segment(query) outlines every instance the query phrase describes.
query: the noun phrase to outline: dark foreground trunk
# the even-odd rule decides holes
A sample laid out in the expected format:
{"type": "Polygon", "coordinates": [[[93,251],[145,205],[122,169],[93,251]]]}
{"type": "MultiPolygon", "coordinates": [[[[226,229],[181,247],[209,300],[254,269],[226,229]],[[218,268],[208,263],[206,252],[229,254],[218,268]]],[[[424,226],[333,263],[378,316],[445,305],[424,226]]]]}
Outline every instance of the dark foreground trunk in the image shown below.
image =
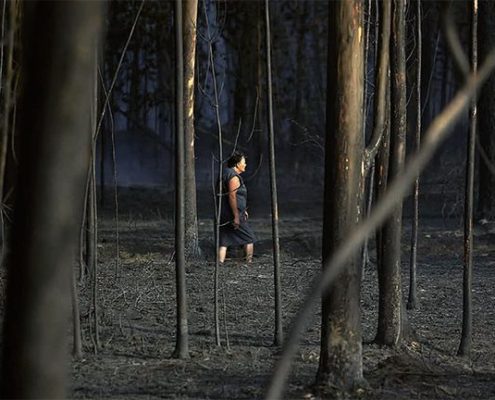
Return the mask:
{"type": "Polygon", "coordinates": [[[65,398],[66,357],[68,352],[67,331],[69,321],[71,269],[74,260],[79,222],[84,196],[84,185],[88,164],[91,138],[89,126],[90,104],[94,65],[94,47],[102,16],[101,2],[36,2],[26,2],[24,39],[25,43],[24,75],[25,82],[20,111],[20,130],[22,142],[18,190],[14,216],[13,245],[8,261],[9,272],[3,349],[1,396],[8,398],[65,398]]]}

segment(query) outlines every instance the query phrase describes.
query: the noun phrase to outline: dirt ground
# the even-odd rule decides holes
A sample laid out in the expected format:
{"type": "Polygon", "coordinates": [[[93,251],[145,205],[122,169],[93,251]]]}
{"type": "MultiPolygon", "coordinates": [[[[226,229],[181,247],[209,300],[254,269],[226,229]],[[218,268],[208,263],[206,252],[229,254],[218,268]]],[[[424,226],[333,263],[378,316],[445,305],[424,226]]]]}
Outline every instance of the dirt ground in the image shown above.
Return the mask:
{"type": "MultiPolygon", "coordinates": [[[[174,233],[172,222],[164,218],[142,219],[127,215],[119,221],[120,260],[116,263],[116,237],[114,221],[107,217],[100,223],[98,293],[100,304],[100,336],[102,347],[95,353],[90,333],[90,285],[80,285],[82,322],[84,341],[84,359],[72,361],[71,392],[72,398],[108,398],[131,399],[173,398],[182,399],[254,399],[263,397],[279,348],[272,346],[274,329],[272,259],[270,247],[271,229],[269,219],[253,219],[251,223],[258,237],[253,265],[247,265],[240,259],[229,259],[220,271],[221,293],[221,347],[215,346],[213,308],[213,288],[214,266],[211,220],[200,220],[200,234],[204,257],[187,265],[190,360],[179,360],[170,358],[175,346],[175,274],[173,257],[174,233]]],[[[462,314],[462,232],[458,220],[431,220],[421,221],[418,257],[418,308],[408,313],[418,341],[393,350],[366,343],[373,339],[376,328],[378,298],[374,252],[370,251],[370,261],[365,269],[362,290],[363,353],[364,375],[371,389],[362,397],[370,399],[495,399],[495,234],[485,227],[477,227],[475,244],[473,353],[469,361],[455,356],[459,345],[462,314]]],[[[313,218],[292,217],[280,220],[284,328],[286,332],[311,280],[319,271],[321,222],[313,218]]],[[[311,398],[311,388],[317,369],[319,349],[319,310],[315,309],[294,362],[285,398],[311,398]]],[[[407,294],[409,228],[405,226],[403,244],[403,283],[407,294]]]]}

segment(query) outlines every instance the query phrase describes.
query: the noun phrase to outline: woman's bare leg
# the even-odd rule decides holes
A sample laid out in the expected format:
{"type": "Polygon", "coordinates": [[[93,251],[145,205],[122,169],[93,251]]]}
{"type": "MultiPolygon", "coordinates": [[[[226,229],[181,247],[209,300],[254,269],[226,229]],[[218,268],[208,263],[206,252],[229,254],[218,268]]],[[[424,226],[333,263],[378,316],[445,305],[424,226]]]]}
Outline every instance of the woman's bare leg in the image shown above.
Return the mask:
{"type": "Polygon", "coordinates": [[[222,263],[224,262],[226,257],[227,247],[223,246],[220,246],[218,252],[218,259],[220,263],[222,263]]]}
{"type": "Polygon", "coordinates": [[[245,252],[246,260],[248,263],[252,262],[253,255],[254,249],[254,244],[252,243],[248,243],[250,244],[246,244],[244,247],[245,252]]]}

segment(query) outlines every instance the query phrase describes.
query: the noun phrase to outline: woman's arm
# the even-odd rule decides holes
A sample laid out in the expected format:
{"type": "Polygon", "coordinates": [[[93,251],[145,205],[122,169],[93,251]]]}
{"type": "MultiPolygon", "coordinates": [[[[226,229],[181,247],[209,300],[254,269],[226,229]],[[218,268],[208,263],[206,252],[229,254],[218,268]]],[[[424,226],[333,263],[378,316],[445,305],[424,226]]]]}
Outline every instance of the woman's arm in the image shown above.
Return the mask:
{"type": "Polygon", "coordinates": [[[240,186],[240,182],[239,177],[235,176],[229,180],[228,185],[228,199],[234,218],[233,224],[235,229],[239,228],[240,224],[240,219],[239,212],[237,206],[237,200],[236,193],[240,186]]]}

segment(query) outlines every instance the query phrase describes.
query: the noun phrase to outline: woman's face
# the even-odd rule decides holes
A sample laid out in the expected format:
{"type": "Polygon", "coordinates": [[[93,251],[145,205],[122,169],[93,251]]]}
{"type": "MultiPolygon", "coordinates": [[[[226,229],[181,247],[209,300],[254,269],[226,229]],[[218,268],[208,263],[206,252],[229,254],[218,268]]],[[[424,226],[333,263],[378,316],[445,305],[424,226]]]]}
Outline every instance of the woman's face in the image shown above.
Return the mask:
{"type": "Polygon", "coordinates": [[[245,159],[244,157],[237,163],[236,167],[241,173],[245,171],[247,164],[245,159]]]}

